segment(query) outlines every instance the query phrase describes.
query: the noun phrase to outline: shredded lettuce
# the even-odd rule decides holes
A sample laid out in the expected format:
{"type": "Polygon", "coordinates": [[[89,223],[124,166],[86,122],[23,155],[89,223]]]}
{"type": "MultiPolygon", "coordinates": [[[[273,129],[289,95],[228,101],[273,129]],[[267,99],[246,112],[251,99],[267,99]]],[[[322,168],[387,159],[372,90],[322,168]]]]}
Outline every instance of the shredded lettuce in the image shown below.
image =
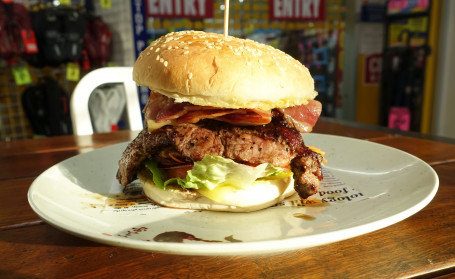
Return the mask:
{"type": "Polygon", "coordinates": [[[232,160],[217,156],[206,155],[202,160],[194,163],[193,169],[189,170],[185,178],[174,178],[164,181],[164,174],[158,167],[157,163],[152,161],[146,161],[145,166],[153,173],[153,181],[159,188],[164,189],[170,184],[178,184],[184,189],[190,188],[195,189],[212,190],[218,187],[226,187],[240,189],[244,189],[259,179],[279,179],[291,176],[292,172],[288,169],[278,168],[266,163],[259,165],[255,167],[237,163],[232,160]]]}

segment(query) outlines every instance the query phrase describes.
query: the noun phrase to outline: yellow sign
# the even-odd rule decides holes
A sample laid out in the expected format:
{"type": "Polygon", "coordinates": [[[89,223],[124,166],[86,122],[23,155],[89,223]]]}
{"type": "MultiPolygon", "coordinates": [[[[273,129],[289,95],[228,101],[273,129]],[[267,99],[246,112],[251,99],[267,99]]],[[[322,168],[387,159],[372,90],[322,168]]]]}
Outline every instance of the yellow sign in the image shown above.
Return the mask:
{"type": "Polygon", "coordinates": [[[66,75],[66,79],[69,81],[79,81],[80,77],[80,68],[78,64],[77,63],[73,63],[69,62],[71,63],[67,63],[66,75]]]}
{"type": "Polygon", "coordinates": [[[408,41],[410,46],[420,46],[424,45],[427,38],[428,21],[428,17],[419,17],[417,18],[411,18],[403,22],[394,23],[389,25],[389,46],[405,46],[408,41]]]}
{"type": "Polygon", "coordinates": [[[29,70],[28,69],[26,66],[15,66],[17,67],[13,67],[12,70],[15,82],[18,86],[26,85],[31,83],[32,81],[29,70]]]}
{"type": "Polygon", "coordinates": [[[111,0],[100,0],[100,4],[101,8],[106,9],[111,9],[112,7],[112,5],[111,0]]]}
{"type": "Polygon", "coordinates": [[[71,4],[71,0],[61,0],[59,1],[61,5],[70,6],[71,4]]]}

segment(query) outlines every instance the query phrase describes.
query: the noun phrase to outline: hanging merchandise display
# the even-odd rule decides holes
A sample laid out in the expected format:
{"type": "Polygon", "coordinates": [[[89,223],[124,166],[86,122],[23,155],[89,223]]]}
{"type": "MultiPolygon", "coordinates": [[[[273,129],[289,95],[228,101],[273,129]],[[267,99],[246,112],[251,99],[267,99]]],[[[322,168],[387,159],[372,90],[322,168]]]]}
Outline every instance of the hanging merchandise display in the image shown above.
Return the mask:
{"type": "Polygon", "coordinates": [[[31,15],[34,29],[36,34],[39,52],[31,57],[28,61],[33,67],[56,66],[68,62],[79,61],[82,57],[82,51],[84,38],[85,20],[85,15],[79,9],[68,7],[58,7],[50,6],[43,7],[39,6],[32,9],[31,15]]]}
{"type": "Polygon", "coordinates": [[[31,66],[40,68],[48,66],[55,67],[63,63],[76,62],[81,62],[86,70],[96,67],[105,66],[107,61],[112,35],[107,25],[101,17],[94,15],[93,11],[86,12],[85,7],[65,5],[38,4],[31,6],[29,11],[24,5],[12,2],[7,4],[0,0],[0,55],[7,59],[19,57],[23,59],[31,66]]]}
{"type": "Polygon", "coordinates": [[[7,3],[0,0],[0,54],[4,59],[9,59],[15,56],[19,56],[25,59],[29,58],[29,56],[38,52],[38,49],[34,30],[32,29],[32,25],[30,15],[27,9],[21,4],[11,2],[7,3]]]}
{"type": "Polygon", "coordinates": [[[431,52],[431,47],[429,43],[431,12],[431,1],[405,1],[393,0],[388,2],[387,13],[385,20],[385,37],[383,54],[382,73],[379,113],[379,124],[391,128],[421,132],[423,128],[422,124],[430,115],[424,115],[425,102],[431,102],[431,98],[426,100],[424,91],[426,80],[427,59],[431,52]]]}
{"type": "Polygon", "coordinates": [[[90,63],[91,67],[99,67],[106,66],[107,58],[109,57],[110,47],[112,36],[108,26],[100,16],[89,15],[86,22],[86,26],[84,34],[84,47],[87,53],[90,63]]]}
{"type": "Polygon", "coordinates": [[[315,90],[319,93],[317,98],[323,105],[323,111],[322,115],[327,116],[335,116],[335,111],[339,101],[339,89],[338,84],[340,81],[339,71],[340,71],[338,56],[340,49],[340,32],[336,29],[327,29],[322,31],[309,30],[307,31],[301,31],[301,35],[298,46],[301,55],[299,60],[309,69],[315,82],[315,90]]]}
{"type": "Polygon", "coordinates": [[[28,87],[22,94],[22,104],[25,112],[30,122],[35,135],[44,136],[51,136],[72,134],[72,126],[69,109],[69,94],[65,90],[61,88],[56,80],[50,77],[44,77],[37,85],[28,87]]]}
{"type": "MultiPolygon", "coordinates": [[[[110,53],[112,35],[107,25],[100,16],[95,15],[93,0],[79,1],[15,1],[0,0],[0,62],[3,66],[0,70],[0,140],[5,140],[29,138],[35,135],[49,136],[72,133],[71,124],[68,112],[68,92],[72,91],[77,83],[84,74],[96,67],[107,66],[110,53]],[[46,116],[34,114],[38,111],[45,112],[46,116]],[[53,112],[49,106],[56,108],[53,112]]],[[[103,1],[103,8],[109,7],[110,1],[103,1]]]]}

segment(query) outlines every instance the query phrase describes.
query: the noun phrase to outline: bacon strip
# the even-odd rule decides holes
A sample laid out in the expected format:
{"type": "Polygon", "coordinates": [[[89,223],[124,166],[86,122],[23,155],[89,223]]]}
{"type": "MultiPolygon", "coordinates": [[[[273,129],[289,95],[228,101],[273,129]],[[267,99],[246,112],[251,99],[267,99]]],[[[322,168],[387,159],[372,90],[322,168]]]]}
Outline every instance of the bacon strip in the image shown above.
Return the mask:
{"type": "Polygon", "coordinates": [[[177,119],[177,123],[196,123],[200,120],[208,118],[215,119],[224,115],[232,113],[232,111],[231,110],[223,109],[211,109],[209,110],[201,110],[199,111],[195,110],[189,111],[182,116],[177,119]]]}
{"type": "Polygon", "coordinates": [[[163,95],[152,92],[151,93],[149,100],[144,110],[144,114],[147,120],[152,120],[156,123],[161,123],[175,120],[175,123],[196,123],[200,120],[208,118],[227,122],[240,125],[261,125],[269,123],[271,120],[271,111],[265,111],[257,109],[227,109],[208,106],[197,106],[190,103],[175,103],[174,100],[163,95]]]}
{"type": "Polygon", "coordinates": [[[143,111],[144,116],[147,120],[151,119],[155,120],[157,116],[163,108],[170,107],[173,103],[174,105],[174,100],[163,95],[152,92],[150,92],[150,95],[147,103],[143,111]]]}
{"type": "Polygon", "coordinates": [[[260,114],[255,111],[248,109],[239,109],[238,112],[233,113],[222,116],[215,118],[217,120],[237,125],[264,125],[270,123],[272,115],[270,114],[271,115],[260,114]]]}
{"type": "Polygon", "coordinates": [[[315,100],[311,100],[307,103],[309,104],[292,107],[281,109],[280,110],[284,115],[287,122],[295,127],[299,131],[302,133],[307,133],[311,132],[319,117],[322,111],[322,105],[319,101],[315,100]]]}
{"type": "MultiPolygon", "coordinates": [[[[156,127],[160,127],[166,123],[174,123],[178,124],[185,123],[196,123],[203,119],[213,119],[237,125],[264,125],[270,123],[272,116],[271,111],[266,111],[258,109],[228,109],[209,106],[197,106],[190,103],[175,103],[174,100],[158,93],[151,92],[150,98],[144,110],[144,115],[147,120],[152,120],[156,127]]],[[[299,106],[282,109],[279,109],[284,115],[288,123],[292,125],[298,130],[303,133],[310,132],[318,119],[322,108],[320,102],[311,99],[308,104],[299,106]]]]}

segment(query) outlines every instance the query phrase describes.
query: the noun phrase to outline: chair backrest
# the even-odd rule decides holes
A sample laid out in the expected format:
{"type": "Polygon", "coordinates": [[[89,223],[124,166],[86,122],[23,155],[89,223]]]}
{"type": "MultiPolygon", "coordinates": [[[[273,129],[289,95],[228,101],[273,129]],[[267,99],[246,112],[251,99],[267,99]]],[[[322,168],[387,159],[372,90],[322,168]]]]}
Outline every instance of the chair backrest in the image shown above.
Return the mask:
{"type": "Polygon", "coordinates": [[[107,84],[123,84],[126,95],[126,111],[130,130],[139,130],[143,129],[143,124],[136,83],[132,80],[132,67],[106,67],[94,70],[85,75],[77,84],[72,94],[70,103],[71,109],[71,116],[74,134],[79,135],[88,135],[94,133],[89,108],[89,100],[91,93],[100,86],[107,84]]]}

